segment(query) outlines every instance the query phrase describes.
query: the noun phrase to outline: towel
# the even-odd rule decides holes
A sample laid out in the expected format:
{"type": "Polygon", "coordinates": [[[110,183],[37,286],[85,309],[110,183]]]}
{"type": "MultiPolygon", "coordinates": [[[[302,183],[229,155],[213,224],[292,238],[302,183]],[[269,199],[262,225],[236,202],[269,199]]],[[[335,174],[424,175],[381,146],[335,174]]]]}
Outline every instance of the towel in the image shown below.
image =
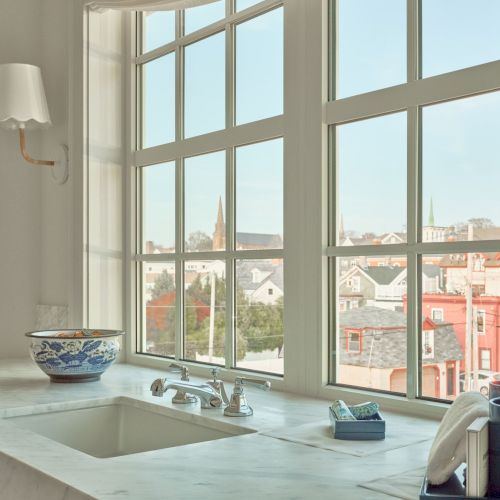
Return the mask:
{"type": "Polygon", "coordinates": [[[447,411],[441,422],[429,454],[427,470],[427,476],[429,483],[436,485],[445,483],[466,458],[466,428],[477,418],[489,415],[488,400],[478,392],[468,392],[459,395],[447,411]]]}

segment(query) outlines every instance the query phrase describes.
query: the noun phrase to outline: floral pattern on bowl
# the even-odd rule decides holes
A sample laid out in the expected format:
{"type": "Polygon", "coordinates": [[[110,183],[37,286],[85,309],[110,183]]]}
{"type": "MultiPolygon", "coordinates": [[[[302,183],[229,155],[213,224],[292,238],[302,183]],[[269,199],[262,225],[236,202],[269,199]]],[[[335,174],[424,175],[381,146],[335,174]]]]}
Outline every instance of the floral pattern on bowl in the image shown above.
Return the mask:
{"type": "Polygon", "coordinates": [[[103,372],[114,362],[120,350],[120,344],[118,339],[124,332],[112,330],[98,330],[98,335],[92,335],[91,331],[83,336],[78,334],[83,330],[67,330],[63,332],[58,331],[48,331],[30,332],[26,334],[31,339],[30,350],[31,357],[44,372],[55,382],[82,382],[98,380],[103,372]]]}

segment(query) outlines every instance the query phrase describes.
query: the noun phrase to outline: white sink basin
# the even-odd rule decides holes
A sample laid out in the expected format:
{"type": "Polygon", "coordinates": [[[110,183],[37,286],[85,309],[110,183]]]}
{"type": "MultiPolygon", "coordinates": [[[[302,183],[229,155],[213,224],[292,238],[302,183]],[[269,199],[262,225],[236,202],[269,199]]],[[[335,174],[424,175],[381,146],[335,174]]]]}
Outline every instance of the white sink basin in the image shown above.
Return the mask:
{"type": "Polygon", "coordinates": [[[111,398],[113,399],[48,405],[35,414],[13,416],[5,419],[16,425],[98,458],[106,458],[225,438],[255,432],[250,429],[157,405],[125,397],[111,398]]]}

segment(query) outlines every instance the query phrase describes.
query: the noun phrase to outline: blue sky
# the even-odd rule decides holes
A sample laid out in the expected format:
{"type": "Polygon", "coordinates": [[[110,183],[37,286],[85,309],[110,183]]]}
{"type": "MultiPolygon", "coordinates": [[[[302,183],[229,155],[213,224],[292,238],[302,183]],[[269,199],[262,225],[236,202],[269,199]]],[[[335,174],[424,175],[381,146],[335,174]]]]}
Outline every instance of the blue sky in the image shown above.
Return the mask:
{"type": "MultiPolygon", "coordinates": [[[[450,225],[475,217],[487,217],[500,225],[500,205],[497,201],[497,187],[500,182],[500,157],[497,146],[500,127],[500,97],[495,93],[424,108],[422,114],[423,202],[423,221],[427,221],[430,196],[433,198],[436,225],[450,225]]],[[[339,160],[339,202],[346,230],[378,233],[403,230],[406,223],[406,113],[398,113],[338,127],[337,153],[339,160]]],[[[339,98],[406,82],[406,0],[339,0],[338,93],[339,98]]],[[[500,1],[494,0],[422,0],[422,74],[426,77],[494,60],[500,57],[500,1]]],[[[236,96],[237,124],[282,113],[282,9],[237,26],[236,96]]],[[[240,170],[237,185],[237,231],[282,233],[282,150],[275,143],[259,147],[242,148],[239,154],[240,170]]],[[[224,34],[219,34],[186,48],[186,137],[221,129],[224,125],[224,34]]],[[[174,55],[169,55],[146,65],[146,82],[149,97],[145,103],[147,147],[174,140],[174,55]]],[[[219,153],[188,161],[195,171],[195,162],[204,165],[197,168],[198,181],[186,185],[186,200],[191,199],[190,215],[186,214],[186,231],[199,230],[212,234],[221,192],[224,166],[219,153]]],[[[146,205],[148,238],[164,244],[173,237],[172,201],[165,201],[171,194],[172,168],[159,168],[149,184],[146,205]]],[[[173,12],[162,12],[147,16],[145,47],[151,49],[172,40],[174,35],[173,12]]],[[[196,30],[224,16],[224,2],[187,10],[186,31],[196,30]]],[[[259,2],[253,0],[238,0],[237,8],[242,9],[259,2]]]]}
{"type": "MultiPolygon", "coordinates": [[[[236,123],[241,124],[281,114],[283,110],[283,9],[276,9],[236,27],[236,123]]],[[[283,142],[279,139],[259,144],[238,147],[236,151],[236,195],[237,231],[282,234],[283,206],[283,142]]],[[[225,125],[225,33],[219,33],[187,47],[185,51],[185,136],[190,137],[222,129],[225,125]]],[[[225,152],[215,153],[185,159],[185,219],[186,237],[193,231],[202,231],[211,236],[215,226],[219,196],[225,209],[225,152]]],[[[175,59],[172,53],[145,65],[145,83],[146,91],[144,148],[175,140],[175,59]]],[[[174,206],[174,164],[145,167],[145,239],[169,247],[174,245],[175,219],[173,214],[174,206]]],[[[159,12],[146,16],[145,47],[148,51],[174,39],[174,18],[172,12],[159,12]]],[[[224,17],[224,2],[219,2],[188,10],[185,19],[186,32],[193,31],[224,17]]],[[[237,8],[242,9],[259,2],[253,0],[238,0],[237,8]]]]}
{"type": "MultiPolygon", "coordinates": [[[[493,93],[424,108],[422,114],[423,220],[427,222],[429,203],[432,195],[436,225],[451,225],[475,217],[486,217],[500,225],[500,204],[497,199],[500,182],[500,152],[498,148],[500,131],[500,94],[493,93]]],[[[338,127],[337,155],[339,159],[340,203],[345,229],[366,232],[401,231],[406,223],[406,122],[405,112],[338,127]]],[[[339,98],[406,82],[406,2],[402,0],[385,0],[381,2],[366,0],[339,0],[339,51],[338,72],[339,98]]],[[[500,3],[496,0],[422,0],[422,72],[425,77],[484,63],[500,58],[500,3]]]]}

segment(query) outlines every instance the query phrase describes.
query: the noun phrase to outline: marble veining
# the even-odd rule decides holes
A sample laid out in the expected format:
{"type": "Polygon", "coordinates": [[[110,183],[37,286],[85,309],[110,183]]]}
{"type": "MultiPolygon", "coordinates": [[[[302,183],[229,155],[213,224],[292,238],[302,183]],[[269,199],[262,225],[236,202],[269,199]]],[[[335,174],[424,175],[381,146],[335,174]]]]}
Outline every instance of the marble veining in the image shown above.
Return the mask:
{"type": "MultiPolygon", "coordinates": [[[[114,398],[124,397],[183,413],[185,419],[196,422],[201,416],[210,418],[215,428],[222,423],[252,428],[256,433],[106,459],[98,459],[16,426],[8,420],[0,418],[0,498],[7,500],[25,498],[78,499],[82,498],[151,500],[158,499],[274,499],[387,499],[392,497],[382,493],[361,488],[358,484],[425,466],[430,441],[425,441],[370,455],[360,457],[271,437],[267,434],[326,420],[329,401],[276,392],[267,393],[248,388],[255,414],[241,419],[224,417],[221,410],[203,410],[197,405],[172,405],[169,392],[163,399],[151,397],[149,390],[150,381],[162,374],[157,370],[122,364],[113,365],[103,376],[101,382],[75,385],[51,384],[46,376],[29,360],[0,360],[0,417],[35,414],[46,411],[83,407],[90,401],[108,402],[114,398]],[[15,496],[20,488],[54,488],[54,493],[43,496],[30,496],[25,489],[22,495],[15,496]],[[6,486],[5,477],[12,477],[17,486],[6,486]],[[24,477],[36,478],[23,481],[24,477]]],[[[387,423],[395,432],[402,425],[424,428],[431,440],[438,422],[406,417],[384,412],[387,423]]]]}

